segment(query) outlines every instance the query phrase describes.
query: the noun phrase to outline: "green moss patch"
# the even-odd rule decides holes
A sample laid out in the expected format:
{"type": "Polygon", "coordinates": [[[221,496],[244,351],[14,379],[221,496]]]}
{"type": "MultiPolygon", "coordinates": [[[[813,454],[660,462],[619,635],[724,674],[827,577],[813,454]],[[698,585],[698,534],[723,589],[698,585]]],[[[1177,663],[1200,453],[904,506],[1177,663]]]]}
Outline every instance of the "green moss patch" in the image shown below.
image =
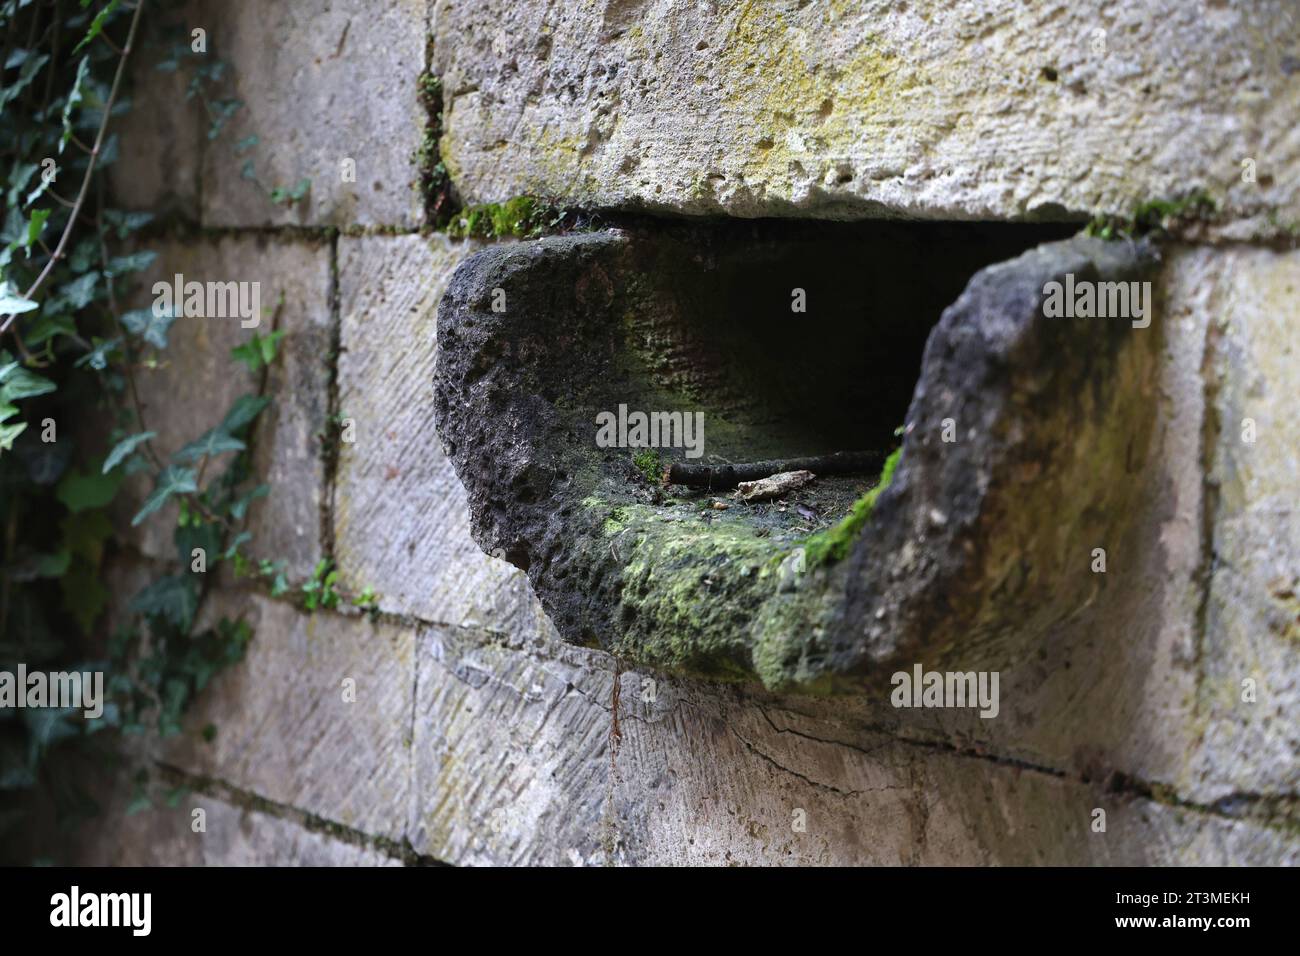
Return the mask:
{"type": "Polygon", "coordinates": [[[560,226],[567,213],[536,197],[518,196],[504,202],[471,206],[462,210],[448,222],[446,230],[449,237],[461,239],[470,238],[488,239],[511,238],[533,238],[560,226]]]}
{"type": "Polygon", "coordinates": [[[848,555],[853,541],[871,514],[878,497],[891,483],[901,452],[900,447],[885,460],[878,484],[854,503],[850,514],[835,526],[810,537],[804,542],[805,560],[809,569],[825,564],[838,562],[848,555]]]}
{"type": "Polygon", "coordinates": [[[1217,209],[1217,203],[1205,191],[1195,191],[1180,198],[1170,200],[1158,199],[1137,204],[1131,216],[1100,216],[1093,219],[1085,229],[1087,235],[1109,240],[1165,234],[1176,230],[1181,224],[1208,220],[1217,209]]]}
{"type": "Polygon", "coordinates": [[[647,449],[633,456],[633,464],[649,483],[659,484],[663,477],[664,468],[660,454],[657,450],[647,449]]]}

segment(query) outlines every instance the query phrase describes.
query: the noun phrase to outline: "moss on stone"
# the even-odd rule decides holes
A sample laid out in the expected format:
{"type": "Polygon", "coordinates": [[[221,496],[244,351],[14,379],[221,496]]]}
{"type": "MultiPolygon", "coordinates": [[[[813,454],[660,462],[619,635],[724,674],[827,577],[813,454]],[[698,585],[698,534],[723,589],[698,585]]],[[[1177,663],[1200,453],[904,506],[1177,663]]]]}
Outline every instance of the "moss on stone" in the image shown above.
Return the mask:
{"type": "MultiPolygon", "coordinates": [[[[818,170],[806,167],[820,155],[849,155],[862,133],[858,118],[878,113],[880,101],[903,94],[915,83],[912,73],[899,69],[898,57],[872,32],[862,34],[854,55],[837,70],[820,68],[826,54],[783,12],[766,3],[743,5],[718,55],[722,71],[733,77],[764,76],[767,93],[755,105],[748,83],[735,83],[724,96],[723,108],[752,110],[756,137],[744,160],[744,182],[780,184],[782,193],[818,177],[818,170]]],[[[851,0],[830,0],[825,15],[829,18],[856,16],[851,0]]],[[[713,199],[712,183],[692,183],[694,201],[707,203],[713,199]]],[[[935,73],[927,78],[932,82],[942,77],[935,73]]]]}
{"type": "Polygon", "coordinates": [[[742,520],[700,523],[684,517],[683,510],[635,504],[604,509],[601,527],[608,546],[621,560],[618,619],[620,636],[613,650],[635,662],[724,679],[751,679],[746,613],[758,607],[775,588],[775,581],[762,571],[781,551],[768,539],[758,538],[742,520]]]}
{"type": "Polygon", "coordinates": [[[1175,199],[1156,199],[1138,203],[1130,217],[1109,215],[1094,218],[1084,230],[1087,235],[1108,240],[1127,239],[1168,232],[1180,222],[1200,221],[1209,218],[1217,209],[1217,202],[1203,190],[1197,190],[1175,199]]]}
{"type": "Polygon", "coordinates": [[[870,516],[878,497],[891,483],[901,452],[901,448],[894,451],[885,461],[879,480],[874,487],[854,503],[850,514],[836,526],[811,536],[804,542],[804,553],[807,567],[811,569],[824,564],[838,562],[848,555],[853,541],[870,516]]]}
{"type": "MultiPolygon", "coordinates": [[[[456,207],[452,195],[450,175],[441,155],[440,139],[444,131],[443,94],[441,79],[428,68],[419,77],[417,84],[418,98],[425,115],[425,125],[420,143],[413,158],[419,172],[416,187],[422,198],[427,221],[435,226],[443,225],[456,207]]],[[[433,37],[426,37],[426,55],[431,57],[433,37]]]]}
{"type": "Polygon", "coordinates": [[[639,472],[652,484],[659,484],[663,476],[663,466],[660,453],[653,449],[646,449],[633,456],[633,463],[639,472]]]}
{"type": "Polygon", "coordinates": [[[549,204],[533,196],[518,196],[501,203],[491,203],[467,207],[450,220],[446,231],[450,237],[459,239],[472,238],[488,239],[511,238],[532,238],[540,235],[551,225],[559,221],[564,214],[549,204]]]}

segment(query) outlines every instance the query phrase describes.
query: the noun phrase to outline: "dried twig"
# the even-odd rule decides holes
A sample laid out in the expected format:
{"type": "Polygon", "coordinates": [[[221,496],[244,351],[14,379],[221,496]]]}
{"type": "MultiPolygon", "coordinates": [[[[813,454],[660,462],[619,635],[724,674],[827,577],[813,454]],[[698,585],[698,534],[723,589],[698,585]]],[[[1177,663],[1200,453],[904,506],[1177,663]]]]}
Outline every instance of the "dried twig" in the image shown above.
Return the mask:
{"type": "Polygon", "coordinates": [[[734,489],[739,483],[755,481],[784,472],[809,471],[819,475],[836,475],[878,472],[884,458],[883,453],[871,451],[839,452],[828,455],[721,465],[720,466],[674,462],[667,472],[667,482],[714,490],[734,489]]]}
{"type": "Polygon", "coordinates": [[[813,472],[802,470],[779,473],[759,480],[739,483],[735,496],[746,502],[764,501],[779,497],[803,487],[813,481],[816,477],[813,472]]]}

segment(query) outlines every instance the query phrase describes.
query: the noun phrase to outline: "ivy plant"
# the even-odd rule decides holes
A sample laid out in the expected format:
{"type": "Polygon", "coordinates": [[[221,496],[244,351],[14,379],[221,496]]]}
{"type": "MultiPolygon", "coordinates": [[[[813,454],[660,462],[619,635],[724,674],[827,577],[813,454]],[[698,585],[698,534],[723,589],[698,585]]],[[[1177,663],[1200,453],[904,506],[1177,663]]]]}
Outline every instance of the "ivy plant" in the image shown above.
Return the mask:
{"type": "MultiPolygon", "coordinates": [[[[271,489],[258,481],[252,464],[257,421],[271,403],[268,384],[287,330],[280,328],[281,296],[263,330],[232,350],[230,374],[245,381],[243,393],[189,441],[165,450],[141,396],[143,380],[172,361],[175,314],[165,309],[127,307],[157,255],[148,246],[160,233],[151,213],[114,207],[105,174],[118,161],[120,120],[131,108],[131,78],[183,73],[186,100],[196,102],[208,121],[208,140],[217,140],[242,105],[224,92],[229,71],[188,26],[173,18],[184,6],[171,0],[0,0],[0,484],[0,669],[103,670],[107,698],[102,719],[84,720],[73,710],[0,709],[0,847],[36,788],[55,797],[58,817],[73,822],[96,808],[61,767],[88,750],[113,757],[98,731],[179,733],[185,709],[221,670],[240,660],[253,636],[247,620],[203,613],[212,582],[222,565],[309,611],[349,608],[376,615],[379,597],[369,588],[354,596],[338,590],[336,569],[327,558],[304,583],[291,585],[282,562],[249,558],[251,507],[271,489]],[[121,593],[109,566],[131,547],[121,539],[134,525],[170,520],[173,555],[145,584],[121,593]]],[[[249,154],[258,143],[251,135],[233,146],[235,160],[273,203],[293,205],[309,198],[310,180],[279,188],[261,184],[249,154]]],[[[322,428],[323,454],[336,454],[337,426],[322,428]]],[[[200,735],[210,742],[220,730],[209,723],[200,735]]]]}
{"type": "MultiPolygon", "coordinates": [[[[0,711],[0,831],[19,825],[25,792],[38,785],[56,797],[60,817],[76,817],[94,804],[67,781],[53,780],[52,752],[94,746],[99,730],[178,732],[185,707],[221,669],[240,659],[252,635],[247,621],[203,616],[201,609],[216,567],[237,557],[246,542],[249,504],[268,490],[256,482],[250,459],[255,421],[268,405],[266,372],[282,332],[256,343],[260,362],[249,367],[246,392],[203,433],[169,455],[160,448],[139,396],[141,377],[166,363],[174,314],[124,306],[156,255],[147,247],[152,215],[112,206],[105,174],[118,160],[120,118],[131,108],[128,64],[141,56],[143,20],[166,12],[152,0],[3,0],[0,4],[0,182],[4,200],[0,224],[0,669],[103,670],[108,702],[99,721],[54,709],[0,711]],[[136,593],[116,594],[108,583],[107,563],[118,552],[124,489],[136,474],[152,488],[126,520],[136,525],[175,504],[174,561],[136,593]],[[119,609],[117,628],[108,631],[109,606],[119,609]]],[[[209,94],[223,70],[183,47],[152,55],[167,69],[192,69],[191,94],[204,100],[216,133],[238,105],[209,94]]]]}

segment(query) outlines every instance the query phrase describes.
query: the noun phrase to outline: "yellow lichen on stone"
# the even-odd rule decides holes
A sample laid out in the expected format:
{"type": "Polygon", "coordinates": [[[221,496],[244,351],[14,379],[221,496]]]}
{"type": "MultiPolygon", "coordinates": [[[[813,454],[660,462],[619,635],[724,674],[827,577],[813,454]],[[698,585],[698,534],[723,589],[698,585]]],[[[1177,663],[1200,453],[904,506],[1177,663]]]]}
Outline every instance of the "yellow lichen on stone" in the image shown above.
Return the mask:
{"type": "MultiPolygon", "coordinates": [[[[722,86],[756,133],[743,166],[745,183],[751,187],[767,185],[783,193],[841,172],[829,168],[838,156],[849,156],[862,133],[862,121],[873,114],[881,100],[902,90],[899,59],[881,47],[876,36],[864,34],[851,61],[839,67],[817,49],[814,37],[763,2],[747,4],[729,34],[721,56],[722,86]]],[[[829,21],[843,15],[848,3],[831,3],[822,16],[829,21]]]]}

